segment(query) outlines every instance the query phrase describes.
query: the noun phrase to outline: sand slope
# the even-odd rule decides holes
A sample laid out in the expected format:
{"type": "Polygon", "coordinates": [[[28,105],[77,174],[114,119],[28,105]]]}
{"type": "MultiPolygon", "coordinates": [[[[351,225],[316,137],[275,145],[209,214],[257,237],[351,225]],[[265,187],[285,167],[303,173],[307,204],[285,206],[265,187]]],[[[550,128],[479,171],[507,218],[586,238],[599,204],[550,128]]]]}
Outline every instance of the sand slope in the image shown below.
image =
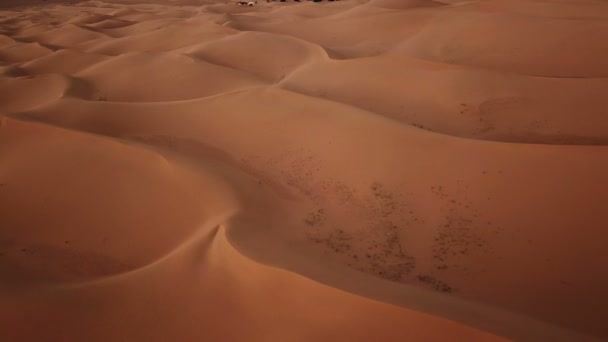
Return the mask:
{"type": "Polygon", "coordinates": [[[605,238],[608,127],[604,115],[608,107],[607,4],[600,1],[345,1],[330,3],[262,3],[252,8],[212,1],[86,2],[15,7],[0,11],[0,277],[0,335],[4,340],[257,341],[488,341],[506,339],[530,341],[588,341],[608,339],[604,318],[608,313],[605,238]]]}

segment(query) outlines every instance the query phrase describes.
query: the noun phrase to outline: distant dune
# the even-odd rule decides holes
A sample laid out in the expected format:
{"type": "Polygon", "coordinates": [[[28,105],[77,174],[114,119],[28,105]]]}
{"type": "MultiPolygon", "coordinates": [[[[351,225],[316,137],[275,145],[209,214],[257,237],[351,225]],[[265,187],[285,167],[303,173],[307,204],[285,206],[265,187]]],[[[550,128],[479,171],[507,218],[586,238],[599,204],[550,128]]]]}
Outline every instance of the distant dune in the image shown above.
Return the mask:
{"type": "Polygon", "coordinates": [[[0,11],[0,280],[0,340],[7,341],[599,341],[608,339],[607,223],[608,183],[608,2],[597,0],[450,0],[346,0],[331,2],[264,2],[252,7],[221,1],[10,1],[3,1],[0,11]]]}

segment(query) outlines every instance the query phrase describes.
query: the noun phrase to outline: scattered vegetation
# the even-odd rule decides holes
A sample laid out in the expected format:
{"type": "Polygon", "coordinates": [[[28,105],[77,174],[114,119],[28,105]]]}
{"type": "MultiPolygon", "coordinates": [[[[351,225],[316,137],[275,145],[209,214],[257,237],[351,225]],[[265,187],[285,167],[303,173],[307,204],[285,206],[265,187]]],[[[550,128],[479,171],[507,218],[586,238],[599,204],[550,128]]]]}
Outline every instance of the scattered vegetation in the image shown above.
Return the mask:
{"type": "Polygon", "coordinates": [[[394,213],[397,208],[396,202],[394,198],[393,199],[393,194],[384,189],[384,187],[381,183],[375,182],[370,187],[374,196],[379,203],[379,205],[372,210],[377,214],[384,218],[389,216],[394,213]]]}
{"type": "Polygon", "coordinates": [[[431,276],[427,275],[418,275],[417,278],[419,281],[431,287],[435,290],[448,293],[452,293],[454,290],[450,285],[431,276]]]}
{"type": "MultiPolygon", "coordinates": [[[[459,191],[447,192],[444,186],[431,186],[431,192],[441,200],[441,210],[444,214],[443,222],[438,225],[436,234],[433,238],[432,255],[433,265],[436,271],[443,272],[447,270],[457,271],[463,275],[469,275],[478,274],[479,270],[468,269],[471,264],[470,259],[482,257],[492,252],[486,240],[490,233],[499,233],[502,228],[493,226],[492,221],[484,220],[482,214],[467,196],[468,185],[461,181],[456,181],[459,191]],[[455,194],[460,194],[456,198],[455,194]]],[[[483,170],[482,174],[488,172],[483,170]]]]}
{"type": "Polygon", "coordinates": [[[434,185],[429,189],[438,199],[439,209],[446,218],[438,225],[436,235],[432,238],[431,253],[432,263],[429,269],[418,269],[417,259],[407,250],[409,230],[427,224],[423,217],[418,216],[415,203],[409,200],[406,193],[392,191],[391,187],[378,181],[370,183],[366,189],[356,189],[336,179],[317,179],[321,164],[307,153],[296,153],[292,151],[269,161],[280,166],[283,182],[298,190],[317,207],[302,218],[303,224],[310,228],[305,231],[307,239],[317,244],[354,269],[389,280],[400,282],[421,282],[433,289],[443,292],[454,292],[453,286],[436,278],[447,272],[456,272],[471,276],[479,273],[478,269],[470,269],[469,257],[477,257],[489,252],[485,238],[488,232],[497,230],[482,214],[468,197],[469,184],[457,180],[456,191],[448,191],[446,185],[434,185]],[[347,227],[332,220],[326,211],[332,206],[339,206],[356,216],[355,226],[347,227]]]}
{"type": "Polygon", "coordinates": [[[435,131],[430,128],[419,123],[413,122],[412,121],[411,125],[417,128],[425,130],[432,132],[434,132],[435,131]]]}
{"type": "Polygon", "coordinates": [[[460,114],[465,114],[470,111],[471,111],[473,107],[470,105],[463,103],[461,103],[460,106],[460,114]]]}
{"type": "Polygon", "coordinates": [[[324,209],[319,209],[315,212],[312,212],[308,213],[304,220],[305,223],[310,226],[314,226],[318,224],[322,221],[324,213],[324,209]]]}

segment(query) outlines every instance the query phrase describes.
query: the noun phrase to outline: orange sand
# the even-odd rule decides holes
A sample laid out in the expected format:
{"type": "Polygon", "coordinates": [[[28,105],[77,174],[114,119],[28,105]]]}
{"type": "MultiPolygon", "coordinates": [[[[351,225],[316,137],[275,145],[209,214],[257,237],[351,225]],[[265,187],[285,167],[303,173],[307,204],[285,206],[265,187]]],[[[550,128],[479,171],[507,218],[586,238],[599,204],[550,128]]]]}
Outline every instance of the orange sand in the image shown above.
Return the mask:
{"type": "Polygon", "coordinates": [[[253,8],[217,1],[7,1],[0,13],[0,341],[591,341],[608,339],[608,283],[606,243],[608,164],[608,2],[597,0],[346,0],[329,3],[261,2],[253,8]]]}

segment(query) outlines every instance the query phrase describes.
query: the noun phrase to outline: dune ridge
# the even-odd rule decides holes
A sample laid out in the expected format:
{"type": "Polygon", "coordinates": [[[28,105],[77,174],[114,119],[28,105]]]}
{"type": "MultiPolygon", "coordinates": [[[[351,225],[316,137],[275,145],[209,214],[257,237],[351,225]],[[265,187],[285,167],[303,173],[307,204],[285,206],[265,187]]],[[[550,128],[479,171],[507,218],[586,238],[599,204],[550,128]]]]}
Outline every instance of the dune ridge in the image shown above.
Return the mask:
{"type": "Polygon", "coordinates": [[[346,0],[330,3],[261,3],[252,8],[216,1],[161,1],[135,2],[116,0],[37,4],[0,10],[0,275],[0,332],[8,341],[143,340],[292,341],[447,340],[598,341],[608,337],[603,318],[607,313],[604,238],[608,195],[601,191],[608,171],[608,128],[603,116],[608,105],[608,56],[602,38],[608,34],[608,5],[600,1],[440,1],[346,0]]]}

